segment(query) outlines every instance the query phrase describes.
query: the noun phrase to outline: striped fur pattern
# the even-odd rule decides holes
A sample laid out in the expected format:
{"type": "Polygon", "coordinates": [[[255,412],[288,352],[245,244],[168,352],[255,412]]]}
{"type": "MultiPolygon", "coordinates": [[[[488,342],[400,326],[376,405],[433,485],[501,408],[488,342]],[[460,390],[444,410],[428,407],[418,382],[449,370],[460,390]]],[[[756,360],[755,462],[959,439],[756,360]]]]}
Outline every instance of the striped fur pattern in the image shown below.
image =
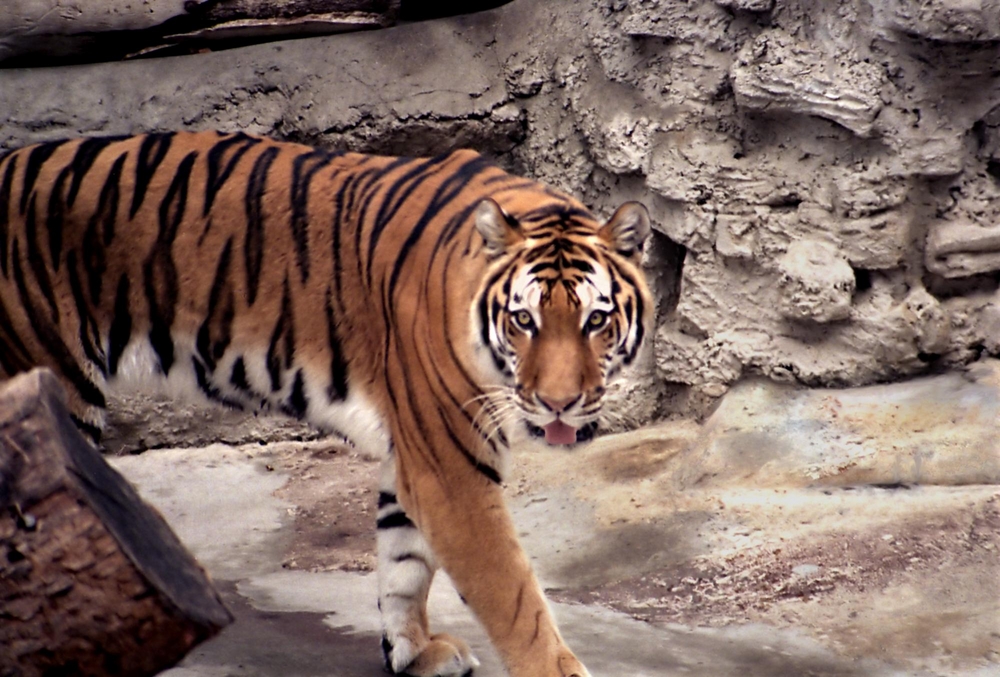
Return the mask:
{"type": "Polygon", "coordinates": [[[513,677],[580,677],[590,674],[564,644],[511,523],[500,488],[511,444],[527,435],[543,436],[550,444],[571,444],[593,434],[610,381],[635,357],[648,329],[652,304],[636,260],[650,228],[645,209],[629,202],[603,225],[575,200],[537,183],[508,175],[471,150],[418,159],[338,153],[241,134],[175,133],[51,142],[20,149],[0,158],[0,379],[39,365],[53,369],[66,387],[70,408],[80,428],[97,440],[103,427],[107,390],[121,384],[156,384],[245,409],[273,408],[345,436],[384,457],[378,507],[379,584],[386,665],[393,673],[426,676],[464,675],[478,664],[464,641],[431,633],[425,603],[434,572],[443,566],[482,623],[513,677]]]}

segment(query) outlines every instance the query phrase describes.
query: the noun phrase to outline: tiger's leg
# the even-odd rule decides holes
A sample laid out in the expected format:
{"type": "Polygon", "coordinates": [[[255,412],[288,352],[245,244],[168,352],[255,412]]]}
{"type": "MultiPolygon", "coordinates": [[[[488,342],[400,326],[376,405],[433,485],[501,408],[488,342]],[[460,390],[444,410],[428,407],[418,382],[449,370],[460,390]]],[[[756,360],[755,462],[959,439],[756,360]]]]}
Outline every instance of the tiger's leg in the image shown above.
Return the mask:
{"type": "Polygon", "coordinates": [[[515,528],[505,504],[501,486],[460,458],[458,463],[428,467],[417,454],[406,458],[400,456],[399,500],[410,509],[414,519],[426,533],[437,562],[448,572],[458,591],[478,618],[501,657],[511,677],[591,677],[589,673],[564,642],[526,554],[519,545],[515,528]]]}
{"type": "Polygon", "coordinates": [[[429,590],[437,566],[433,554],[422,535],[397,502],[395,483],[395,459],[390,455],[382,464],[378,508],[377,535],[379,599],[383,630],[382,647],[387,668],[395,674],[411,675],[415,677],[459,677],[469,674],[479,663],[463,640],[445,634],[430,635],[426,604],[429,590]]]}

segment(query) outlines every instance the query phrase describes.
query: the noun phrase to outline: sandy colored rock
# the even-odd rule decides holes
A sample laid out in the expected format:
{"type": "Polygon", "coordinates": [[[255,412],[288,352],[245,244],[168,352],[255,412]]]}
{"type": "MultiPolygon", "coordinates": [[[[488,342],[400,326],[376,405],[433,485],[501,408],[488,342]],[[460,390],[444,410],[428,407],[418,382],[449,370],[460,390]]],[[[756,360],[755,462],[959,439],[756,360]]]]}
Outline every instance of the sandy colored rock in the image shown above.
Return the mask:
{"type": "Polygon", "coordinates": [[[916,3],[899,0],[881,0],[872,4],[879,19],[893,29],[931,39],[949,42],[976,42],[1000,39],[1000,2],[989,0],[966,3],[956,3],[945,0],[926,0],[916,3]]]}
{"type": "Polygon", "coordinates": [[[976,224],[943,222],[934,225],[929,232],[927,240],[926,259],[927,267],[933,272],[947,278],[959,278],[1000,270],[1000,225],[985,227],[976,224]]]}
{"type": "Polygon", "coordinates": [[[768,31],[744,46],[731,70],[737,105],[756,110],[815,115],[829,119],[863,137],[872,134],[874,120],[882,108],[879,92],[883,77],[881,70],[850,53],[824,54],[780,31],[768,31]]]}
{"type": "Polygon", "coordinates": [[[804,320],[825,323],[849,318],[855,283],[854,272],[846,260],[831,243],[818,240],[799,240],[792,243],[786,253],[778,261],[780,276],[778,282],[780,311],[786,319],[798,321],[804,320]]]}

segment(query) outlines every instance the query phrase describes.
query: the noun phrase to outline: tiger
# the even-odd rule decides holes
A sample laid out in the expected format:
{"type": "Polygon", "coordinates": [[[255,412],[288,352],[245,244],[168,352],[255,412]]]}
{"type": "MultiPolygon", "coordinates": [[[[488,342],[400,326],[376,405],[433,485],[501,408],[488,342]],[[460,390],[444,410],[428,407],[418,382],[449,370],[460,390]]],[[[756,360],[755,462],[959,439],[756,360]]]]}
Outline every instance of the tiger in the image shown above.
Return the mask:
{"type": "Polygon", "coordinates": [[[416,677],[469,675],[479,663],[464,640],[430,630],[426,601],[433,576],[442,567],[482,626],[512,677],[588,677],[590,673],[565,643],[515,530],[502,493],[512,448],[532,438],[567,447],[592,438],[613,384],[638,354],[650,329],[652,300],[641,266],[642,247],[652,231],[648,212],[639,202],[625,202],[603,223],[577,200],[545,185],[509,174],[479,154],[465,149],[427,158],[389,157],[331,150],[237,133],[179,131],[52,141],[13,150],[0,158],[0,380],[36,367],[49,367],[62,382],[74,421],[96,444],[104,428],[108,389],[124,383],[157,384],[245,410],[276,410],[351,439],[356,446],[381,455],[376,518],[377,569],[382,651],[388,672],[416,677]]]}

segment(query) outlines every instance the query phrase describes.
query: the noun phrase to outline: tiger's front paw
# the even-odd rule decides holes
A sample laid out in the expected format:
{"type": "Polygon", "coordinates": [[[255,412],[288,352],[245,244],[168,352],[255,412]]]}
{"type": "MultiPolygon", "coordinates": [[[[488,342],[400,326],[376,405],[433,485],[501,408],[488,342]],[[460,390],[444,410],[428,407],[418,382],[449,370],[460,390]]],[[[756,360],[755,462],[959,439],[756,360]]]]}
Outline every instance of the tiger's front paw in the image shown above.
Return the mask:
{"type": "Polygon", "coordinates": [[[479,662],[464,641],[459,638],[443,633],[431,636],[425,645],[419,648],[404,646],[403,642],[389,650],[386,657],[389,669],[395,674],[410,677],[464,677],[471,674],[474,668],[478,667],[479,662]]]}
{"type": "Polygon", "coordinates": [[[591,675],[584,665],[571,653],[567,653],[559,657],[557,661],[560,677],[591,677],[591,675]]]}

